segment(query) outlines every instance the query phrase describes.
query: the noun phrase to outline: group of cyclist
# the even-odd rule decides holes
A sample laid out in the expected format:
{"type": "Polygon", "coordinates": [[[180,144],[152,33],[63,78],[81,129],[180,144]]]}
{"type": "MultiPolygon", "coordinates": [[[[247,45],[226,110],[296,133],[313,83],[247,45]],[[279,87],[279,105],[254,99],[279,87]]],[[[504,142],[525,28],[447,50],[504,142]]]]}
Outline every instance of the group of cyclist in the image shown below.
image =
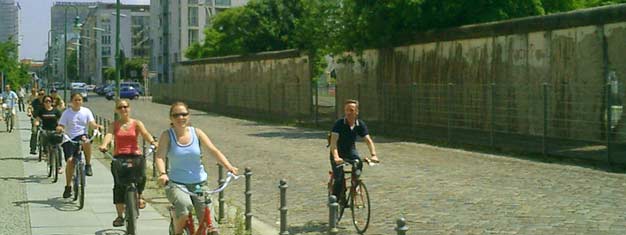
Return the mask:
{"type": "MultiPolygon", "coordinates": [[[[108,151],[108,146],[114,142],[113,157],[117,159],[133,159],[132,167],[120,172],[111,171],[115,178],[124,179],[136,175],[139,196],[143,191],[146,183],[145,170],[145,159],[138,144],[139,135],[156,147],[155,161],[159,185],[176,184],[192,190],[198,185],[205,185],[208,177],[202,162],[202,145],[208,150],[214,158],[230,172],[237,174],[238,168],[234,167],[201,129],[191,126],[189,108],[184,102],[176,102],[172,104],[169,111],[170,127],[161,133],[157,142],[141,121],[131,117],[131,106],[129,101],[125,99],[116,100],[115,112],[119,115],[119,119],[113,122],[113,128],[109,129],[98,149],[102,151],[108,151]],[[169,166],[164,165],[167,157],[169,161],[169,166]]],[[[30,146],[30,154],[36,154],[38,140],[45,144],[58,142],[59,135],[64,135],[73,140],[87,139],[88,129],[104,129],[101,125],[97,124],[90,109],[83,106],[83,97],[77,93],[71,95],[69,108],[65,109],[65,105],[54,89],[47,96],[44,89],[32,90],[27,113],[32,119],[32,130],[30,146]],[[45,133],[57,133],[38,137],[39,127],[45,133]]],[[[361,159],[354,145],[358,135],[364,139],[371,155],[365,158],[366,161],[379,162],[375,147],[365,123],[358,118],[359,105],[357,100],[347,100],[343,107],[345,116],[334,123],[330,136],[330,162],[335,180],[334,192],[343,192],[343,168],[335,168],[345,160],[361,159]]],[[[176,187],[167,187],[166,194],[168,199],[175,207],[174,234],[182,234],[189,212],[195,209],[197,215],[202,216],[202,204],[196,199],[176,190],[176,187]]],[[[77,155],[78,146],[68,141],[62,144],[65,161],[66,184],[63,193],[63,198],[72,197],[71,182],[74,171],[72,161],[77,155]]],[[[113,197],[117,215],[113,222],[114,227],[124,226],[124,183],[114,180],[113,197]]],[[[93,176],[91,164],[91,145],[86,141],[83,146],[86,162],[86,175],[93,176]]],[[[10,92],[10,86],[6,86],[4,95],[11,102],[17,96],[10,92]]],[[[146,203],[140,195],[139,207],[144,208],[146,203]]],[[[56,170],[62,173],[62,167],[56,170]]],[[[8,103],[5,97],[3,102],[8,103]]]]}

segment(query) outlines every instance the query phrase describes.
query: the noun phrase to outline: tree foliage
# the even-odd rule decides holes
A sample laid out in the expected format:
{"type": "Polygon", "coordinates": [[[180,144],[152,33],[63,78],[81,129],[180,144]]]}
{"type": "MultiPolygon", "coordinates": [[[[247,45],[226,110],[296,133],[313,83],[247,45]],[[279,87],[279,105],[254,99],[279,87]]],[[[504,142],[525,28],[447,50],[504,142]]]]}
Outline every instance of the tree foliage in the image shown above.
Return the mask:
{"type": "Polygon", "coordinates": [[[252,0],[244,7],[233,8],[218,14],[212,21],[212,25],[204,30],[205,40],[190,46],[186,52],[186,56],[191,59],[297,48],[309,52],[316,67],[321,67],[321,55],[346,51],[358,51],[368,48],[379,48],[392,47],[409,42],[420,31],[453,27],[464,25],[555,13],[589,7],[625,2],[625,0],[451,0],[252,0]]]}
{"type": "Polygon", "coordinates": [[[13,87],[23,86],[27,84],[30,80],[28,73],[28,65],[21,65],[18,61],[17,48],[17,44],[10,39],[5,42],[0,42],[0,73],[4,74],[7,82],[9,84],[13,87]]]}

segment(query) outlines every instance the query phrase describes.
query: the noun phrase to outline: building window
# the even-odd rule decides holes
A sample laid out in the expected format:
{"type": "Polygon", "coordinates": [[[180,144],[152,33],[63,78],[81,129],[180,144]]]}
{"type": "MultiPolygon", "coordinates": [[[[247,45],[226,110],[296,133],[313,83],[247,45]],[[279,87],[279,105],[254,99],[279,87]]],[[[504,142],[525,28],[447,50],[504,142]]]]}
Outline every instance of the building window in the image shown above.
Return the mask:
{"type": "Polygon", "coordinates": [[[188,7],[188,26],[198,26],[198,7],[188,7]]]}
{"type": "Polygon", "coordinates": [[[198,41],[198,30],[194,29],[190,29],[188,32],[188,44],[189,46],[198,41]]]}
{"type": "Polygon", "coordinates": [[[218,6],[231,6],[231,0],[215,0],[215,4],[218,6]]]}
{"type": "Polygon", "coordinates": [[[198,4],[198,0],[188,0],[188,5],[197,5],[198,4]]]}
{"type": "Polygon", "coordinates": [[[107,57],[102,57],[101,59],[101,63],[103,67],[110,67],[109,60],[109,58],[107,57]]]}
{"type": "Polygon", "coordinates": [[[104,35],[106,36],[102,36],[101,39],[102,44],[111,44],[111,36],[109,35],[104,35]]]}
{"type": "Polygon", "coordinates": [[[110,56],[111,54],[111,47],[102,47],[101,56],[110,56]]]}

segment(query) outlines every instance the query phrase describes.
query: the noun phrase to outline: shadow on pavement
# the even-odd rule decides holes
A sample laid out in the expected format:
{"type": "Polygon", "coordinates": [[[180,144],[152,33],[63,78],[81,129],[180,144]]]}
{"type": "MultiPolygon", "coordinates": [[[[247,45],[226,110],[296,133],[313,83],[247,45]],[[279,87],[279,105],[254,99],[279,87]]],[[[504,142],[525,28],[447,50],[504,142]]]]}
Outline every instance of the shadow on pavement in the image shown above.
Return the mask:
{"type": "Polygon", "coordinates": [[[71,199],[65,199],[61,197],[55,197],[53,198],[49,198],[46,200],[36,200],[16,201],[12,203],[16,206],[21,206],[25,204],[36,204],[47,205],[56,209],[59,211],[78,211],[78,205],[74,203],[71,199]]]}
{"type": "Polygon", "coordinates": [[[36,157],[9,157],[7,158],[0,158],[0,161],[11,160],[18,160],[26,162],[38,161],[38,158],[36,157]]]}
{"type": "Polygon", "coordinates": [[[122,235],[126,234],[125,231],[126,230],[116,229],[106,229],[104,230],[97,231],[96,230],[95,235],[122,235]]]}
{"type": "Polygon", "coordinates": [[[293,129],[281,128],[284,130],[280,131],[264,132],[261,133],[249,134],[250,136],[276,138],[276,137],[288,139],[319,139],[321,140],[326,139],[326,132],[320,131],[304,131],[300,129],[293,129]]]}
{"type": "Polygon", "coordinates": [[[328,223],[326,223],[318,221],[310,221],[305,224],[300,226],[289,226],[288,230],[290,234],[295,234],[310,233],[317,232],[322,233],[322,234],[326,232],[328,228],[328,223]]]}
{"type": "Polygon", "coordinates": [[[48,177],[44,176],[38,176],[30,175],[32,176],[24,177],[0,177],[0,180],[5,181],[10,181],[8,180],[14,181],[18,181],[21,183],[46,183],[43,181],[47,181],[48,179],[48,177]]]}

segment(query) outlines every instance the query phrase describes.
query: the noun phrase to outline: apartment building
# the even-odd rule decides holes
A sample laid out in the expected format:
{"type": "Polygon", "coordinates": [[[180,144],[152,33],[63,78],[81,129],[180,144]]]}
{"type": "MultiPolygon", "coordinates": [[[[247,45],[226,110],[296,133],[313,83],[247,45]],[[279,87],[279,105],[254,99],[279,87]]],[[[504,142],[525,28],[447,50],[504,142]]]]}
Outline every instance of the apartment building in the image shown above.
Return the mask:
{"type": "Polygon", "coordinates": [[[189,60],[184,55],[185,50],[194,43],[204,41],[204,36],[203,29],[210,25],[210,21],[212,17],[229,8],[243,6],[249,1],[247,0],[179,0],[175,1],[159,0],[150,0],[151,14],[151,23],[150,28],[153,29],[150,33],[152,40],[152,49],[150,63],[150,70],[157,73],[159,82],[173,82],[174,80],[171,65],[180,61],[189,60]]]}

